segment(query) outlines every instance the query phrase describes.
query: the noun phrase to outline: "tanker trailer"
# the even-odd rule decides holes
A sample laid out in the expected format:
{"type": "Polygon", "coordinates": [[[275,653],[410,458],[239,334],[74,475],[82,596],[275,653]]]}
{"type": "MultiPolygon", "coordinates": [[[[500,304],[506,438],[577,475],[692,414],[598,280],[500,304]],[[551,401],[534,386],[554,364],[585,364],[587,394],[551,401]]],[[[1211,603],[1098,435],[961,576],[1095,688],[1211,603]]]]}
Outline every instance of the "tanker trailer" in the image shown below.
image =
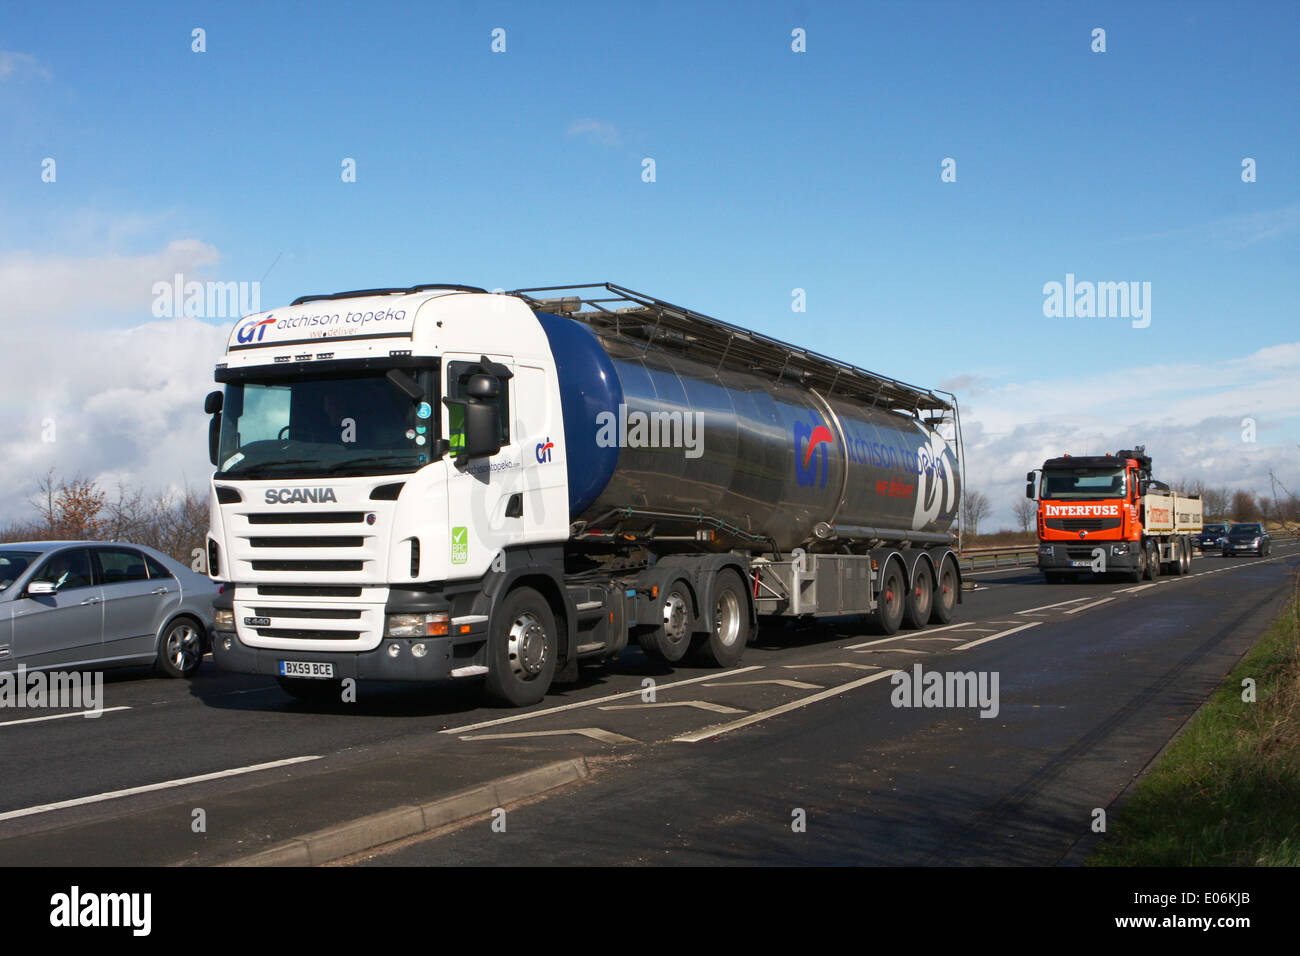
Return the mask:
{"type": "Polygon", "coordinates": [[[539,701],[553,681],[574,680],[579,662],[616,658],[633,640],[651,657],[734,667],[761,622],[772,618],[863,615],[878,633],[949,621],[961,596],[955,527],[960,491],[959,413],[953,395],[918,388],[611,284],[487,293],[474,287],[430,285],[308,297],[237,323],[207,403],[213,476],[208,571],[220,583],[214,658],[224,670],[273,675],[297,697],[334,697],[342,680],[482,681],[492,699],[519,706],[539,701]]]}

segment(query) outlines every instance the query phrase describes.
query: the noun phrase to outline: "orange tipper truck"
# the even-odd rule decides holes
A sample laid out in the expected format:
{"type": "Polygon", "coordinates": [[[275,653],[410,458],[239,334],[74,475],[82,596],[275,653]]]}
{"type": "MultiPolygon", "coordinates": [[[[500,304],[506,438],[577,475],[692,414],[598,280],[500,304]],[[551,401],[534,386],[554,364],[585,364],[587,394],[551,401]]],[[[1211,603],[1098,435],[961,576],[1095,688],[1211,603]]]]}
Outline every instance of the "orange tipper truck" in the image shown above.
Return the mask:
{"type": "Polygon", "coordinates": [[[1162,574],[1186,574],[1190,567],[1194,535],[1202,530],[1202,503],[1199,496],[1175,495],[1166,484],[1151,479],[1151,460],[1141,445],[1112,455],[1089,457],[1064,456],[1047,460],[1041,469],[1027,473],[1026,497],[1038,499],[1038,566],[1050,585],[1086,575],[1119,574],[1135,582],[1162,574]]]}

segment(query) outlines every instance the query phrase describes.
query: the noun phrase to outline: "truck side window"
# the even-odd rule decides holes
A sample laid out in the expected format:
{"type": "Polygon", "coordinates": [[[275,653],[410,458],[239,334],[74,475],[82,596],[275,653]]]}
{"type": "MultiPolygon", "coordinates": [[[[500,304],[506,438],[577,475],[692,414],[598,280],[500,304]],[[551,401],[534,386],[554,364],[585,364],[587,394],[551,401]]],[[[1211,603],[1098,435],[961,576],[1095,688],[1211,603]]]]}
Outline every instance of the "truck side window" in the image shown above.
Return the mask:
{"type": "MultiPolygon", "coordinates": [[[[447,397],[454,400],[464,399],[466,381],[480,368],[476,362],[449,362],[447,369],[447,397]]],[[[451,404],[448,408],[448,419],[449,429],[448,438],[450,455],[458,455],[464,446],[464,417],[463,408],[451,404]]],[[[499,437],[502,446],[508,445],[510,432],[509,403],[509,382],[503,381],[496,401],[499,413],[500,428],[499,437]]]]}

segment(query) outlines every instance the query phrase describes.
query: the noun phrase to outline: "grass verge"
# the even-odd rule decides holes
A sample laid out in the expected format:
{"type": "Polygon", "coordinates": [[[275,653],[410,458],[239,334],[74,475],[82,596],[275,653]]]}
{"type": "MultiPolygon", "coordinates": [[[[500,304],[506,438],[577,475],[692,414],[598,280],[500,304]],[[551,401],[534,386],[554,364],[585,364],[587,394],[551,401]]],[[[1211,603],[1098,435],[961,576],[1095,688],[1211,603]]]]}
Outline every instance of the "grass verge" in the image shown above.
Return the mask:
{"type": "Polygon", "coordinates": [[[1107,866],[1300,866],[1300,619],[1294,597],[1280,618],[1241,661],[1142,780],[1088,864],[1107,866]],[[1244,703],[1242,682],[1254,678],[1256,701],[1244,703]]]}

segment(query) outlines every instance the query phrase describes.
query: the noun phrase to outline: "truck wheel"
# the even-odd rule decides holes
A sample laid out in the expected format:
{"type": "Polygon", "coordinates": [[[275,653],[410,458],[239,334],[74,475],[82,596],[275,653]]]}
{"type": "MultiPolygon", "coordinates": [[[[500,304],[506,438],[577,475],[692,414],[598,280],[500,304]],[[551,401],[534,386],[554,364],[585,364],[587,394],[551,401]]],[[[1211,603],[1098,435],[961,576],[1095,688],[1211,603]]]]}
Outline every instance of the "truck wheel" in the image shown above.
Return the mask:
{"type": "Polygon", "coordinates": [[[915,567],[913,579],[907,593],[905,605],[904,622],[909,629],[920,629],[925,627],[929,621],[933,604],[934,592],[933,579],[928,567],[923,563],[918,561],[915,567]]]}
{"type": "Polygon", "coordinates": [[[340,703],[342,699],[342,682],[338,680],[277,677],[280,688],[294,698],[309,703],[340,703]]]}
{"type": "Polygon", "coordinates": [[[181,617],[171,622],[165,630],[160,640],[155,665],[156,671],[170,678],[190,678],[198,671],[204,652],[203,633],[201,627],[188,617],[181,617]]]}
{"type": "Polygon", "coordinates": [[[1153,581],[1159,577],[1161,572],[1161,565],[1158,544],[1146,549],[1146,578],[1153,581]]]}
{"type": "Polygon", "coordinates": [[[1143,550],[1138,553],[1138,558],[1137,565],[1132,569],[1126,573],[1125,578],[1128,582],[1138,583],[1143,580],[1147,573],[1147,552],[1143,550]]]}
{"type": "Polygon", "coordinates": [[[886,635],[891,635],[897,632],[903,620],[907,596],[904,577],[898,561],[889,559],[883,570],[880,589],[878,593],[876,609],[867,618],[874,632],[886,635]]]}
{"type": "Polygon", "coordinates": [[[662,623],[639,629],[636,636],[638,643],[648,656],[670,662],[680,661],[691,647],[690,621],[691,617],[691,595],[685,581],[677,578],[664,589],[660,610],[662,623]]]}
{"type": "Polygon", "coordinates": [[[511,706],[526,706],[542,701],[554,677],[558,652],[558,637],[555,618],[545,598],[533,588],[521,587],[509,594],[494,616],[495,621],[487,646],[488,671],[485,681],[485,692],[491,700],[511,706]]]}
{"type": "Polygon", "coordinates": [[[941,563],[938,579],[932,600],[930,623],[938,625],[944,625],[950,622],[954,612],[960,586],[955,562],[949,557],[941,563]]]}
{"type": "Polygon", "coordinates": [[[750,634],[747,592],[738,575],[733,570],[723,570],[718,575],[714,586],[712,613],[709,620],[711,627],[707,635],[698,635],[692,646],[692,658],[703,664],[727,668],[739,663],[750,634]]]}

